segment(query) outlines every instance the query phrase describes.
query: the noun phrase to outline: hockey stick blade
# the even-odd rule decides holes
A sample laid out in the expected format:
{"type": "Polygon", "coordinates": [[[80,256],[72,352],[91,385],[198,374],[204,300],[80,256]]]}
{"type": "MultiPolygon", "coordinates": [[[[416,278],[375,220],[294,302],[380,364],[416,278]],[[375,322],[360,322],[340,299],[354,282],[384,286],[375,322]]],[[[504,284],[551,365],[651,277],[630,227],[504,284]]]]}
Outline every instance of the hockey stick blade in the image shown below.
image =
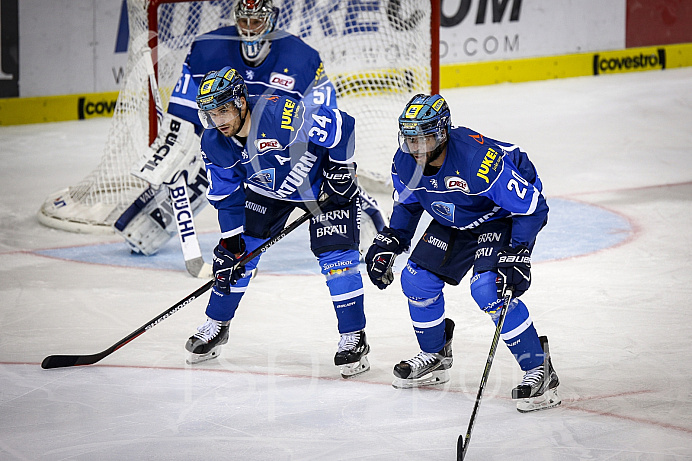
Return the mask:
{"type": "MultiPolygon", "coordinates": [[[[201,287],[153,319],[107,349],[99,353],[87,355],[52,355],[45,358],[40,365],[44,369],[61,368],[94,364],[121,348],[187,305],[210,289],[216,281],[212,278],[201,287]]],[[[265,251],[313,216],[325,205],[331,201],[333,196],[328,197],[317,203],[311,208],[276,235],[272,237],[243,258],[237,265],[244,265],[265,251]]]]}
{"type": "Polygon", "coordinates": [[[127,344],[190,303],[198,297],[210,289],[214,285],[214,280],[210,280],[204,285],[165,311],[107,349],[99,353],[87,355],[52,355],[45,358],[40,366],[44,369],[60,368],[85,365],[90,365],[96,363],[127,344]]]}

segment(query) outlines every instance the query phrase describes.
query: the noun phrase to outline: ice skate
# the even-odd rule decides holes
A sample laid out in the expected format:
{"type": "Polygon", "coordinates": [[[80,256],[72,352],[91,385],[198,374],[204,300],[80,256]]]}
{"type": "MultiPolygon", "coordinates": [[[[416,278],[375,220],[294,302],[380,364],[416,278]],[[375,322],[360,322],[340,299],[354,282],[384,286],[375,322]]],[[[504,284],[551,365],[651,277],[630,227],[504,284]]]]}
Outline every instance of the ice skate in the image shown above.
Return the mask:
{"type": "Polygon", "coordinates": [[[450,378],[448,370],[452,365],[453,361],[452,352],[452,341],[454,326],[454,322],[450,319],[445,319],[445,332],[447,341],[442,350],[437,353],[429,353],[421,351],[420,353],[411,359],[403,361],[396,365],[393,371],[395,378],[392,384],[395,388],[402,389],[441,384],[448,382],[450,378]]]}
{"type": "Polygon", "coordinates": [[[545,355],[544,364],[530,370],[526,371],[521,383],[517,387],[512,390],[512,398],[520,400],[517,403],[517,410],[523,413],[541,410],[551,408],[559,405],[561,400],[557,393],[557,389],[559,385],[559,379],[554,369],[550,358],[547,337],[541,335],[540,339],[545,355]]]}
{"type": "Polygon", "coordinates": [[[365,372],[370,369],[370,365],[367,356],[370,350],[364,330],[357,332],[342,334],[339,343],[337,352],[334,358],[335,365],[340,367],[341,374],[343,378],[349,378],[365,372]]]}
{"type": "Polygon", "coordinates": [[[221,346],[228,342],[230,321],[222,322],[208,318],[206,322],[201,326],[196,329],[199,331],[189,338],[185,346],[189,354],[186,360],[187,364],[194,364],[202,362],[218,357],[220,353],[221,346]]]}

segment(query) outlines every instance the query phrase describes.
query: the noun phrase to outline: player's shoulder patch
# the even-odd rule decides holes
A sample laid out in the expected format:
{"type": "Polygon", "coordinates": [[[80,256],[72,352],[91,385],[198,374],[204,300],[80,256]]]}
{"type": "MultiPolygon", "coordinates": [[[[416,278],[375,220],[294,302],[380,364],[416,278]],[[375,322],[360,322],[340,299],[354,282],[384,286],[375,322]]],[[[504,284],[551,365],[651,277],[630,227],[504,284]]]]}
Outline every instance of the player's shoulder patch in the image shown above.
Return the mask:
{"type": "Polygon", "coordinates": [[[489,143],[483,145],[479,145],[470,164],[470,176],[468,180],[469,184],[470,190],[474,192],[483,191],[489,188],[494,182],[502,170],[502,165],[504,153],[499,147],[489,143]]]}

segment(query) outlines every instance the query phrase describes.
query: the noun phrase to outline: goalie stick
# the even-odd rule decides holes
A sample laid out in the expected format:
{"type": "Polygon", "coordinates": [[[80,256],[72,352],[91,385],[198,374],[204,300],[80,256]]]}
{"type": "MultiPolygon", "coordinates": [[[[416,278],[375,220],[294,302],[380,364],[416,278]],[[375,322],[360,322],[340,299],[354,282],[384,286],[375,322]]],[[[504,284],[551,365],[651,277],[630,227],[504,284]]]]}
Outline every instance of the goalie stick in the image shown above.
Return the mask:
{"type": "MultiPolygon", "coordinates": [[[[42,369],[50,369],[94,364],[121,348],[187,305],[210,289],[216,281],[212,279],[177,303],[159,315],[108,348],[99,353],[87,355],[51,355],[46,357],[41,364],[42,369]]],[[[272,237],[244,257],[236,266],[244,265],[265,251],[319,212],[322,207],[332,201],[333,196],[329,196],[316,203],[308,205],[308,211],[295,220],[276,235],[272,237]]]]}
{"type": "Polygon", "coordinates": [[[483,393],[490,371],[497,347],[508,308],[512,298],[512,290],[506,287],[504,295],[503,304],[497,324],[483,374],[481,380],[473,410],[470,419],[467,431],[465,437],[459,435],[457,443],[457,461],[463,461],[467,451],[476,417],[481,401],[483,393]]]}
{"type": "Polygon", "coordinates": [[[193,276],[199,278],[208,278],[212,277],[212,266],[204,261],[201,251],[194,223],[194,219],[190,202],[187,192],[187,182],[185,174],[181,174],[173,184],[168,185],[169,193],[173,207],[176,224],[177,233],[183,254],[187,271],[193,276]]]}
{"type": "MultiPolygon", "coordinates": [[[[190,203],[187,193],[186,175],[180,175],[174,183],[168,185],[176,219],[176,227],[187,271],[194,277],[201,278],[208,278],[212,276],[212,269],[210,264],[204,261],[194,226],[194,217],[191,211],[190,203]],[[177,205],[184,207],[183,211],[178,210],[177,205]],[[186,215],[182,220],[181,215],[186,215]]],[[[163,119],[163,106],[153,63],[151,49],[147,47],[144,51],[143,56],[149,78],[150,90],[155,104],[159,130],[163,119]]]]}

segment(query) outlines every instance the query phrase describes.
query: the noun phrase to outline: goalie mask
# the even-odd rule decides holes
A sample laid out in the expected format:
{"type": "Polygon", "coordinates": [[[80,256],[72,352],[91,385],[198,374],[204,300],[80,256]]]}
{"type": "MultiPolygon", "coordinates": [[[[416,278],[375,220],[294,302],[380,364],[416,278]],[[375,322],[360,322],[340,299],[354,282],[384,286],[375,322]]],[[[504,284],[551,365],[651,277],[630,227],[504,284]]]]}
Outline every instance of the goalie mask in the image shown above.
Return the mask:
{"type": "Polygon", "coordinates": [[[402,151],[413,156],[420,165],[429,164],[438,158],[443,151],[447,140],[448,130],[451,126],[451,113],[445,100],[439,95],[430,95],[418,94],[409,101],[399,118],[399,146],[402,151]]]}
{"type": "Polygon", "coordinates": [[[269,52],[270,46],[270,42],[264,38],[273,31],[278,17],[279,9],[273,6],[273,0],[239,0],[233,10],[233,17],[235,21],[238,34],[242,40],[241,47],[243,57],[252,64],[258,65],[265,59],[269,52]]]}
{"type": "Polygon", "coordinates": [[[196,100],[199,109],[198,114],[201,122],[205,129],[217,128],[226,136],[233,136],[238,133],[244,124],[248,111],[247,104],[242,101],[247,101],[248,94],[246,86],[242,78],[235,69],[227,66],[220,70],[207,73],[200,84],[196,100]]]}

